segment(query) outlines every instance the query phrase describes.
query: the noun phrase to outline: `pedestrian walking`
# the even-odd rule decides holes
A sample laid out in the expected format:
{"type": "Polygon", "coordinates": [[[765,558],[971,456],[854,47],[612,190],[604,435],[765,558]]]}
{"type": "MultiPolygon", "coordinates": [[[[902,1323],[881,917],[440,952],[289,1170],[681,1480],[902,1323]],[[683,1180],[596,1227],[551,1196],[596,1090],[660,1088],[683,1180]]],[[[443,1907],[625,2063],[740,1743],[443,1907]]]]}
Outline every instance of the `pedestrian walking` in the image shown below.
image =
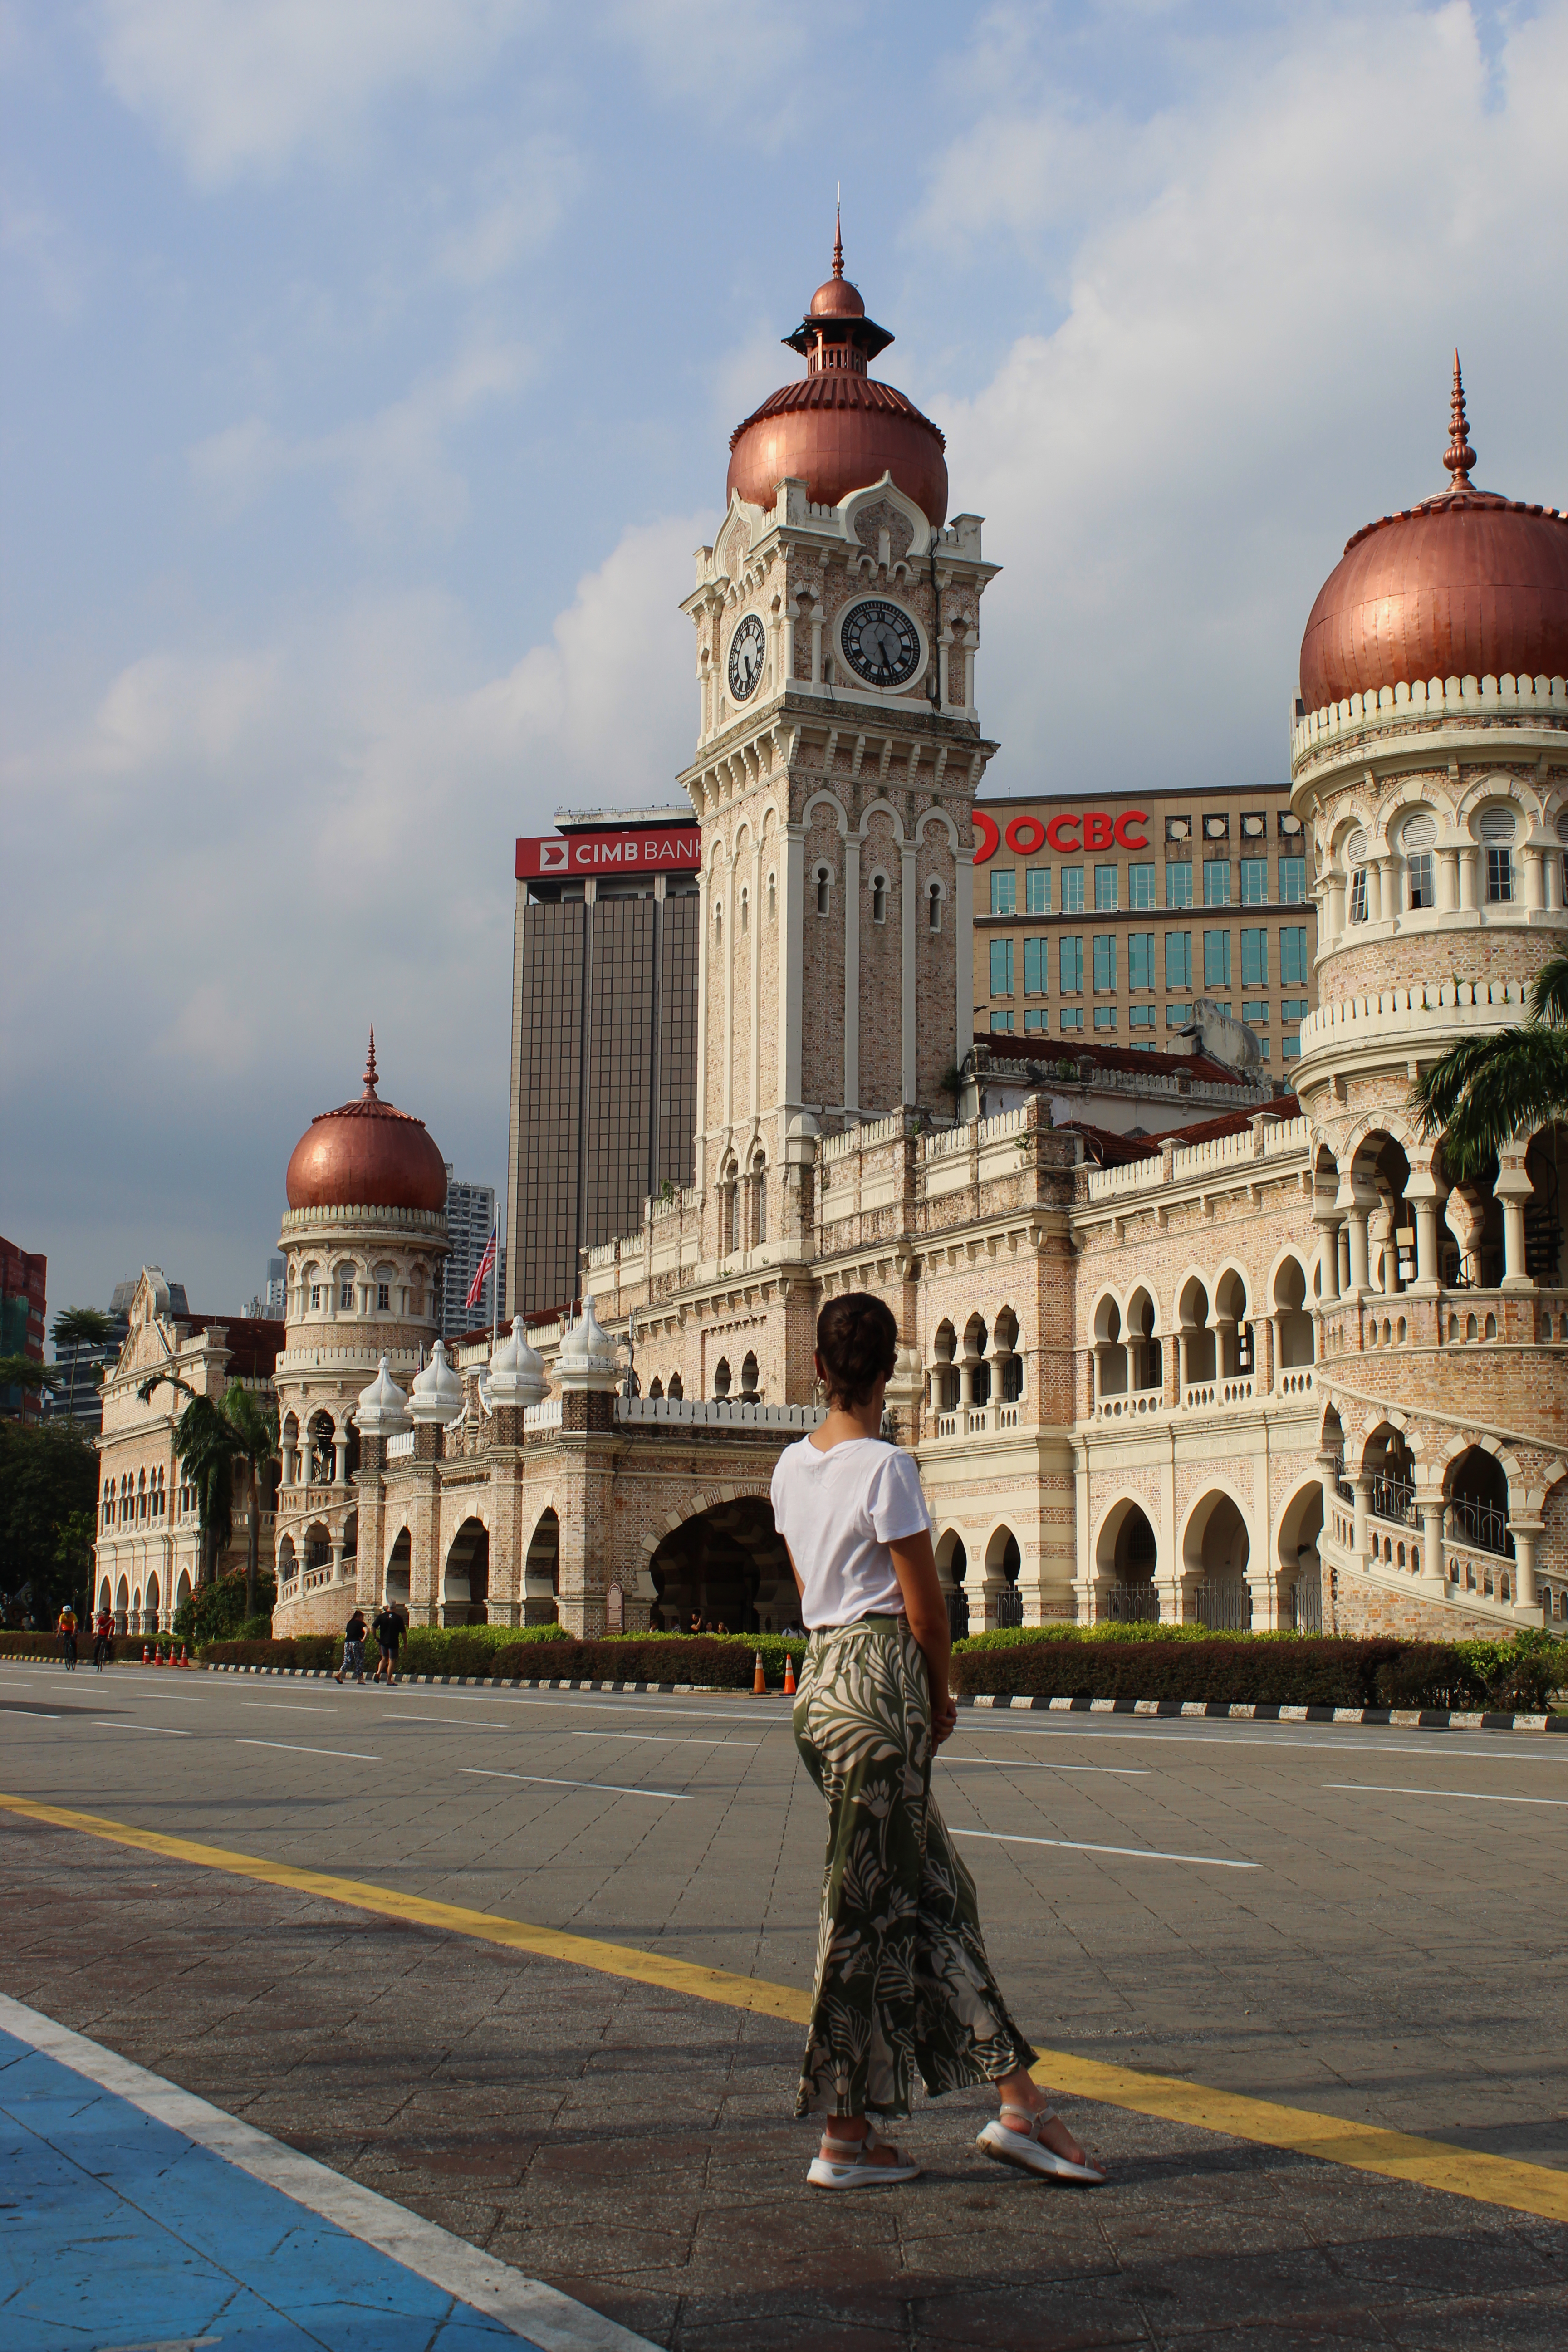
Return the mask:
{"type": "Polygon", "coordinates": [[[869,1293],[835,1297],[817,1319],[816,1366],[830,1408],[823,1425],[781,1454],[771,1484],[774,1523],[788,1549],[809,1641],[793,1717],[797,1750],[828,1805],[828,1831],[815,1990],[795,2114],[824,2116],[825,2136],[806,2178],[820,2189],[850,2189],[913,2179],[921,2167],[879,2137],[873,2122],[907,2119],[917,2069],[928,2095],[988,2083],[998,2090],[1001,2113],[978,2134],[986,2155],[1043,2177],[1093,2185],[1104,2180],[1031,2077],[1037,2057],[1011,2018],[986,1958],[975,1890],[930,1790],[933,1753],[954,1731],[957,1713],[949,1691],[950,1630],[931,1547],[932,1526],[911,1455],[879,1437],[887,1382],[896,1364],[899,1334],[891,1310],[869,1293]]]}
{"type": "Polygon", "coordinates": [[[68,1670],[74,1671],[77,1661],[77,1620],[73,1606],[68,1601],[62,1609],[56,1628],[62,1640],[64,1659],[68,1670]]]}
{"type": "Polygon", "coordinates": [[[384,1679],[389,1688],[395,1678],[396,1657],[403,1639],[404,1628],[401,1617],[390,1603],[384,1603],[373,1622],[372,1629],[375,1635],[378,1647],[378,1660],[372,1683],[384,1679]]]}
{"type": "Polygon", "coordinates": [[[363,1612],[357,1606],[345,1624],[342,1663],[334,1678],[340,1685],[351,1671],[356,1683],[363,1684],[363,1643],[366,1627],[363,1612]]]}

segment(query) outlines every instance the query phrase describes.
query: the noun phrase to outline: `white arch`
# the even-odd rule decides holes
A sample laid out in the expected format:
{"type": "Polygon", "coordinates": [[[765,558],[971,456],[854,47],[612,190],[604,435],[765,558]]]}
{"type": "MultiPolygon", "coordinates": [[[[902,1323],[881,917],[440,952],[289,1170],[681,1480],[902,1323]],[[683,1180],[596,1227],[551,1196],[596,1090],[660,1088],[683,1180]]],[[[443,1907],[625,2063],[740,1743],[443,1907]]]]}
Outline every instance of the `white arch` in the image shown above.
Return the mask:
{"type": "Polygon", "coordinates": [[[835,793],[825,787],[819,789],[809,797],[803,808],[801,821],[803,832],[809,829],[813,814],[819,806],[825,806],[832,811],[841,840],[848,839],[848,822],[846,810],[835,793]]]}

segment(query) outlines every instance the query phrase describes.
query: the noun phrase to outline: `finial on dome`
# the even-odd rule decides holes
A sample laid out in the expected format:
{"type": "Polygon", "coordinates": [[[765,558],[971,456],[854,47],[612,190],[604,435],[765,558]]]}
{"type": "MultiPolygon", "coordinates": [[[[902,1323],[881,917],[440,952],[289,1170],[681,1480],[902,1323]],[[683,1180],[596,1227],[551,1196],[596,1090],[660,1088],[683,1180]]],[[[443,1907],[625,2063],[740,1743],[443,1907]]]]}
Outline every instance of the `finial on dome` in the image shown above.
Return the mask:
{"type": "Polygon", "coordinates": [[[844,261],[841,226],[841,184],[836,197],[836,228],[832,270],[832,277],[837,279],[842,279],[844,275],[844,261]]]}
{"type": "Polygon", "coordinates": [[[370,1027],[367,1061],[363,1076],[363,1099],[376,1100],[376,1079],[377,1074],[374,1047],[374,1028],[373,1023],[370,1027]]]}
{"type": "Polygon", "coordinates": [[[1469,470],[1477,462],[1477,453],[1469,443],[1459,355],[1456,347],[1454,354],[1450,426],[1450,442],[1443,461],[1451,477],[1451,486],[1454,490],[1470,488],[1469,470]]]}

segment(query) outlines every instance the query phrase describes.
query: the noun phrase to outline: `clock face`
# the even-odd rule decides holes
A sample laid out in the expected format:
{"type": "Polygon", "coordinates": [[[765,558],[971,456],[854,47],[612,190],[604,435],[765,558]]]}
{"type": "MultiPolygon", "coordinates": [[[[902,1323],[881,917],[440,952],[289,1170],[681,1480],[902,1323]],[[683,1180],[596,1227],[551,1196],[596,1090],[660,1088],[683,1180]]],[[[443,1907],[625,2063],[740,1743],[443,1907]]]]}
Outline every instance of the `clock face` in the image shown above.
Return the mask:
{"type": "Polygon", "coordinates": [[[728,661],[728,682],[731,698],[742,702],[753,692],[762,676],[765,649],[764,629],[761,619],[753,613],[747,614],[736,629],[731,642],[728,661]]]}
{"type": "Polygon", "coordinates": [[[883,599],[871,599],[854,604],[842,619],[840,634],[845,658],[856,675],[877,688],[898,687],[910,679],[921,663],[921,644],[915,624],[902,609],[883,599]]]}

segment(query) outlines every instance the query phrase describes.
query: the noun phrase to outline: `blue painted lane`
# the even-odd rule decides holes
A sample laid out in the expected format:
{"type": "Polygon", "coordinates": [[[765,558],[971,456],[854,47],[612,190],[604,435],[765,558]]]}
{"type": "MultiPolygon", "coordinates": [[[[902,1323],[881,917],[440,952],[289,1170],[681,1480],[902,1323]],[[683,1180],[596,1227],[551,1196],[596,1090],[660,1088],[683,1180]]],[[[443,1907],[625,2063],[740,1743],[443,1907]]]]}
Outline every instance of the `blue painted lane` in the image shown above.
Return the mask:
{"type": "Polygon", "coordinates": [[[0,2030],[0,2340],[13,2352],[194,2352],[197,2347],[235,2352],[530,2352],[528,2340],[119,2096],[0,2030]]]}

